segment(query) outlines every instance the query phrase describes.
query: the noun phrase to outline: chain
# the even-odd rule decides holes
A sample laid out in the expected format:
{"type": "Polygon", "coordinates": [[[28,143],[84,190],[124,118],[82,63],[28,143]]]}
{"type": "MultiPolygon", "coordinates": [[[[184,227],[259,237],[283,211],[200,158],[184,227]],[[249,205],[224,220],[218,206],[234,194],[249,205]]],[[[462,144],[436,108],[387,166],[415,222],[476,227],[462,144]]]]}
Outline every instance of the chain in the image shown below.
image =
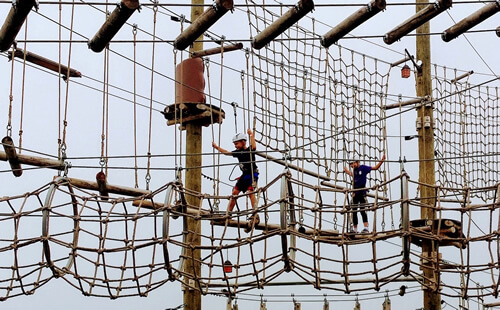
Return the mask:
{"type": "Polygon", "coordinates": [[[7,132],[7,136],[11,137],[12,133],[12,124],[11,126],[12,118],[12,114],[13,94],[13,89],[14,69],[14,62],[15,64],[14,58],[16,46],[15,42],[12,49],[11,70],[11,81],[10,85],[9,102],[8,119],[8,123],[6,127],[7,132]]]}
{"type": "Polygon", "coordinates": [[[134,106],[133,110],[134,114],[134,166],[135,188],[139,188],[138,181],[138,172],[137,149],[137,103],[136,99],[137,95],[136,62],[136,47],[137,29],[138,25],[133,23],[132,27],[133,41],[133,79],[134,91],[133,89],[134,106]]]}
{"type": "Polygon", "coordinates": [[[238,133],[237,120],[237,110],[238,104],[236,102],[232,102],[231,105],[233,107],[234,115],[235,129],[235,133],[238,133]]]}

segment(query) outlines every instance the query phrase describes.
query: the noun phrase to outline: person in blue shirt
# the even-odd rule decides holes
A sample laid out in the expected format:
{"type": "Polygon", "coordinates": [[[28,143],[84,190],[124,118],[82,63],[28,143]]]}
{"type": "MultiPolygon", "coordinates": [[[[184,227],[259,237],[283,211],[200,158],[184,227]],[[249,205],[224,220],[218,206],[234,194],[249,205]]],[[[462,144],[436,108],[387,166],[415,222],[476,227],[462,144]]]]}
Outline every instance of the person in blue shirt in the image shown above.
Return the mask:
{"type": "MultiPolygon", "coordinates": [[[[259,175],[257,166],[255,162],[255,155],[256,145],[255,138],[251,129],[247,129],[247,133],[250,139],[248,148],[246,144],[247,137],[242,133],[236,134],[232,140],[236,150],[229,151],[220,147],[214,142],[212,144],[213,148],[225,155],[236,157],[238,159],[240,168],[243,174],[238,178],[235,186],[232,192],[233,197],[230,200],[228,206],[228,212],[232,211],[236,203],[235,197],[241,192],[249,192],[249,196],[254,213],[257,208],[256,198],[254,192],[259,175]]],[[[260,222],[259,216],[256,213],[250,217],[250,222],[256,225],[260,222]]]]}
{"type": "Polygon", "coordinates": [[[344,167],[345,172],[353,178],[353,189],[362,189],[353,192],[352,202],[351,206],[353,211],[352,215],[353,219],[353,232],[357,233],[357,229],[358,221],[357,214],[358,204],[359,207],[364,226],[363,233],[368,233],[368,218],[365,209],[367,201],[366,200],[366,195],[367,191],[366,189],[367,175],[370,171],[374,170],[378,170],[381,166],[385,159],[385,155],[384,153],[379,163],[371,168],[371,166],[361,165],[359,159],[355,158],[349,164],[352,171],[348,168],[344,167]]]}

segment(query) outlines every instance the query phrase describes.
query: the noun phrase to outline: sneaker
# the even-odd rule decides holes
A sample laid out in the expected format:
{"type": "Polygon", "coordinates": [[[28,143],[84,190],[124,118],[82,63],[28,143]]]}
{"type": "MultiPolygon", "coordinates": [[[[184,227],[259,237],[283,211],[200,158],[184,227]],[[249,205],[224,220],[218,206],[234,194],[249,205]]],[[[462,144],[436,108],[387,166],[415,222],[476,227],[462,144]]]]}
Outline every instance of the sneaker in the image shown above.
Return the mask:
{"type": "Polygon", "coordinates": [[[355,234],[358,233],[356,230],[352,229],[351,230],[350,228],[349,233],[355,234]]]}
{"type": "Polygon", "coordinates": [[[369,230],[366,228],[364,228],[362,231],[362,233],[366,233],[364,234],[369,233],[369,230]]]}
{"type": "Polygon", "coordinates": [[[246,233],[250,232],[254,227],[254,226],[259,224],[260,222],[260,218],[258,214],[253,214],[255,215],[250,216],[248,220],[247,227],[244,229],[246,233]]]}

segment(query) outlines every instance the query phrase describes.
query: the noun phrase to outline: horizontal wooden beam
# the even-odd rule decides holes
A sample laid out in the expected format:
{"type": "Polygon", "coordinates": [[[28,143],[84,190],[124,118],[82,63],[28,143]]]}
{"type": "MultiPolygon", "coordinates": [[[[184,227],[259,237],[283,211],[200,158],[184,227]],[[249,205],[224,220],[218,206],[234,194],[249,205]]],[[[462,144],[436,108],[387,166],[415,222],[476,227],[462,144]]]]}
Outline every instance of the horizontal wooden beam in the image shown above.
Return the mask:
{"type": "Polygon", "coordinates": [[[330,181],[330,177],[318,174],[318,173],[305,169],[302,168],[287,162],[284,160],[278,159],[264,152],[257,151],[256,154],[257,155],[264,158],[289,168],[300,172],[311,176],[319,178],[323,180],[330,181]]]}
{"type": "MultiPolygon", "coordinates": [[[[21,154],[17,154],[17,156],[19,163],[28,165],[41,167],[53,169],[62,171],[65,170],[66,166],[62,161],[57,160],[25,155],[21,154]]],[[[0,160],[4,161],[8,161],[8,157],[6,153],[0,150],[0,160]]]]}
{"type": "Polygon", "coordinates": [[[339,40],[366,21],[377,14],[386,8],[386,0],[373,0],[366,6],[361,8],[351,15],[344,20],[321,37],[321,44],[327,48],[339,40]]]}
{"type": "Polygon", "coordinates": [[[252,41],[252,47],[256,49],[261,49],[274,39],[293,25],[308,13],[314,9],[314,4],[313,0],[300,0],[297,4],[276,20],[270,25],[256,35],[252,41]]]}
{"type": "Polygon", "coordinates": [[[135,11],[139,8],[139,0],[122,0],[113,11],[109,16],[101,27],[88,44],[91,50],[97,53],[101,52],[109,43],[112,39],[135,11]]]}
{"type": "Polygon", "coordinates": [[[232,0],[216,0],[213,5],[206,10],[198,17],[193,21],[190,26],[183,31],[174,41],[174,48],[180,50],[184,50],[190,45],[197,39],[214,24],[224,15],[230,10],[232,10],[234,5],[232,0]]]}
{"type": "Polygon", "coordinates": [[[496,0],[496,1],[483,6],[478,10],[460,21],[443,32],[441,36],[443,41],[448,42],[456,38],[468,30],[482,22],[495,14],[500,11],[500,0],[496,0]]]}
{"type": "Polygon", "coordinates": [[[404,36],[430,20],[446,10],[452,6],[452,0],[439,0],[434,3],[430,4],[408,19],[401,24],[385,34],[384,39],[385,44],[391,44],[399,40],[404,36]]]}
{"type": "MultiPolygon", "coordinates": [[[[353,278],[349,278],[349,283],[368,283],[372,284],[376,281],[381,282],[422,282],[424,278],[411,276],[412,277],[396,277],[388,279],[382,278],[375,279],[375,278],[367,279],[353,278]]],[[[247,282],[247,283],[238,281],[238,283],[229,283],[223,282],[219,283],[213,282],[204,285],[213,288],[222,287],[220,288],[235,287],[242,287],[257,286],[257,283],[253,282],[247,282]]],[[[285,281],[267,282],[263,285],[266,287],[275,286],[300,286],[305,285],[309,286],[314,283],[314,279],[312,279],[311,282],[303,281],[285,281]]],[[[346,280],[342,279],[335,280],[321,279],[320,282],[322,285],[335,284],[344,284],[346,280]]]]}
{"type": "MultiPolygon", "coordinates": [[[[344,191],[349,190],[345,187],[344,187],[334,184],[326,182],[321,182],[321,185],[336,189],[344,191]]],[[[374,194],[368,192],[367,194],[366,192],[366,196],[379,199],[385,201],[389,201],[389,199],[388,197],[378,196],[374,194]]]]}
{"type": "MultiPolygon", "coordinates": [[[[141,189],[115,185],[106,184],[106,188],[107,192],[115,194],[135,197],[138,196],[148,195],[152,193],[151,191],[141,189]]],[[[84,180],[73,178],[67,178],[70,184],[77,187],[90,190],[99,191],[100,189],[99,184],[96,182],[84,180]]]]}
{"type": "MultiPolygon", "coordinates": [[[[60,72],[62,76],[78,77],[82,76],[80,72],[74,69],[68,68],[68,67],[57,62],[49,59],[28,51],[25,51],[17,47],[14,52],[14,57],[16,57],[38,65],[42,67],[52,71],[58,73],[60,72]]],[[[12,56],[12,51],[11,54],[12,56]]]]}
{"type": "Polygon", "coordinates": [[[208,49],[200,51],[196,51],[192,53],[191,57],[201,57],[213,55],[232,51],[239,50],[243,48],[243,44],[241,43],[237,43],[235,44],[231,44],[216,48],[208,49]]]}
{"type": "Polygon", "coordinates": [[[0,31],[0,53],[8,50],[14,42],[15,38],[20,30],[32,8],[37,5],[35,0],[14,0],[11,8],[0,31]]]}
{"type": "MultiPolygon", "coordinates": [[[[150,200],[134,200],[133,202],[133,206],[140,207],[138,206],[148,209],[154,210],[161,209],[165,206],[164,203],[153,202],[150,200]]],[[[191,215],[197,216],[198,215],[210,215],[210,212],[207,210],[194,208],[194,207],[187,205],[186,212],[186,214],[191,215]]]]}
{"type": "Polygon", "coordinates": [[[417,99],[412,99],[407,101],[403,101],[396,103],[384,106],[383,105],[383,109],[387,110],[406,106],[411,105],[422,103],[426,101],[426,98],[415,98],[417,99]]]}
{"type": "Polygon", "coordinates": [[[471,70],[471,71],[465,73],[459,76],[452,80],[451,81],[452,85],[453,84],[460,80],[473,74],[475,72],[471,70]]]}

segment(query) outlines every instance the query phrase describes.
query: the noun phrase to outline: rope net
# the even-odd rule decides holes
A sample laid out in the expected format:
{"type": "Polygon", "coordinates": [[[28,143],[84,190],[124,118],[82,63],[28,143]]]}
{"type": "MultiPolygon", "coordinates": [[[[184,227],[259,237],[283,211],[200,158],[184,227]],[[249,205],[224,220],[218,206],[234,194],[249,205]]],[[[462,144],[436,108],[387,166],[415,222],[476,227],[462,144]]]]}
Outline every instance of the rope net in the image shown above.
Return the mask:
{"type": "MultiPolygon", "coordinates": [[[[308,185],[285,172],[258,190],[260,222],[247,233],[249,211],[240,209],[231,215],[214,210],[216,201],[228,202],[230,196],[205,195],[184,189],[180,183],[172,182],[150,194],[138,197],[102,197],[98,194],[72,185],[71,179],[59,178],[35,191],[23,195],[2,198],[0,220],[4,222],[0,244],[0,257],[3,266],[0,270],[0,290],[2,299],[31,293],[54,278],[60,278],[85,295],[110,297],[143,296],[170,281],[180,282],[185,288],[199,290],[206,294],[228,295],[266,286],[272,282],[284,283],[298,281],[318,288],[347,293],[379,289],[398,279],[417,282],[432,289],[441,288],[441,293],[450,296],[477,296],[479,277],[483,286],[482,297],[497,296],[498,286],[497,232],[500,201],[497,187],[462,190],[434,187],[437,197],[435,205],[425,205],[418,199],[402,198],[394,201],[375,199],[367,206],[373,218],[370,234],[350,234],[346,224],[352,212],[347,201],[350,191],[308,185]],[[200,252],[201,274],[184,273],[183,264],[194,263],[192,245],[184,241],[183,216],[200,220],[202,224],[200,252]],[[382,225],[394,209],[409,213],[412,218],[419,218],[420,207],[437,209],[439,215],[434,224],[412,219],[410,226],[392,224],[390,228],[382,225]],[[446,202],[450,191],[461,197],[469,197],[482,191],[497,198],[485,204],[473,204],[465,202],[446,202]],[[424,258],[418,245],[424,239],[432,239],[440,245],[442,257],[429,259],[424,258]],[[431,279],[425,283],[420,271],[422,267],[441,271],[440,285],[431,279]],[[185,198],[189,195],[199,197],[200,205],[188,205],[185,198]],[[298,200],[295,193],[301,187],[305,196],[314,198],[298,200]],[[475,251],[484,251],[486,241],[488,255],[470,255],[475,251]],[[224,269],[228,260],[232,266],[232,271],[224,269]],[[400,240],[409,243],[401,251],[400,240]]],[[[388,181],[397,187],[406,182],[403,175],[388,181]]],[[[377,184],[370,189],[376,193],[387,184],[377,184]]],[[[395,212],[397,222],[401,212],[395,212]]]]}
{"type": "MultiPolygon", "coordinates": [[[[381,107],[385,106],[390,67],[386,64],[339,46],[326,49],[322,47],[317,39],[321,35],[315,32],[316,24],[314,19],[305,18],[260,50],[252,50],[250,74],[252,79],[251,92],[255,116],[256,138],[269,151],[277,151],[291,156],[300,165],[329,176],[333,172],[332,179],[337,181],[337,173],[341,174],[338,181],[350,183],[345,177],[343,170],[345,159],[356,157],[366,160],[377,161],[385,149],[384,144],[385,140],[383,114],[381,107]]],[[[267,27],[286,11],[289,7],[267,7],[256,5],[255,1],[245,1],[250,5],[247,11],[250,25],[250,37],[253,37],[267,27]]]]}
{"type": "MultiPolygon", "coordinates": [[[[467,187],[477,188],[494,185],[500,177],[500,164],[497,159],[500,149],[500,124],[498,120],[500,113],[500,100],[498,87],[478,86],[470,84],[468,76],[457,81],[457,71],[435,66],[435,76],[433,80],[435,98],[442,98],[434,103],[436,126],[436,147],[437,157],[443,158],[439,163],[438,169],[439,179],[443,186],[456,188],[467,187]]],[[[481,196],[482,201],[487,201],[493,197],[487,196],[481,196]]],[[[477,192],[472,195],[485,194],[487,192],[477,192]]]]}

